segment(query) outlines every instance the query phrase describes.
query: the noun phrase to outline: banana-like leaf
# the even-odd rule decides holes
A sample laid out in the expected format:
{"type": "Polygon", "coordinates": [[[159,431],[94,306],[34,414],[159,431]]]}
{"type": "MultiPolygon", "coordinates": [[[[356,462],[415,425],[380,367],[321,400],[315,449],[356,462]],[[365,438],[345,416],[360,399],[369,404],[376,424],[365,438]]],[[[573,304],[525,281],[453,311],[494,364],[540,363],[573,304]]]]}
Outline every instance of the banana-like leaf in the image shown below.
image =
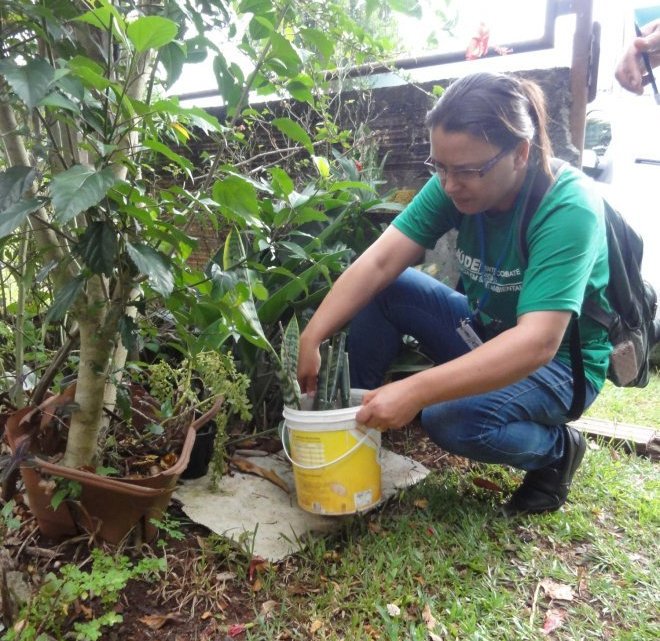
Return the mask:
{"type": "Polygon", "coordinates": [[[237,230],[232,229],[225,242],[223,254],[223,267],[225,271],[233,271],[241,282],[245,283],[249,289],[249,297],[241,302],[238,309],[242,318],[253,333],[259,340],[259,346],[266,349],[277,357],[276,353],[266,336],[257,312],[252,292],[252,284],[248,270],[244,266],[246,259],[246,254],[240,234],[237,230]]]}

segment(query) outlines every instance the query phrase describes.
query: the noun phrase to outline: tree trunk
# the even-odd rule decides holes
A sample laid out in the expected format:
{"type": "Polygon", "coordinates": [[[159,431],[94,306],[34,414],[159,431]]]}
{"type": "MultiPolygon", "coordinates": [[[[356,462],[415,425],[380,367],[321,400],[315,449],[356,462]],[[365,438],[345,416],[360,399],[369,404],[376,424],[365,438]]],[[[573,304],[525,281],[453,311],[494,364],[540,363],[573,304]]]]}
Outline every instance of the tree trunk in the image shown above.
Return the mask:
{"type": "Polygon", "coordinates": [[[99,434],[102,424],[105,390],[117,345],[117,334],[118,316],[114,314],[103,294],[103,285],[97,275],[88,281],[86,306],[77,312],[75,316],[79,319],[80,339],[80,357],[76,387],[75,402],[79,408],[72,414],[63,465],[77,467],[93,465],[96,461],[99,434]]]}

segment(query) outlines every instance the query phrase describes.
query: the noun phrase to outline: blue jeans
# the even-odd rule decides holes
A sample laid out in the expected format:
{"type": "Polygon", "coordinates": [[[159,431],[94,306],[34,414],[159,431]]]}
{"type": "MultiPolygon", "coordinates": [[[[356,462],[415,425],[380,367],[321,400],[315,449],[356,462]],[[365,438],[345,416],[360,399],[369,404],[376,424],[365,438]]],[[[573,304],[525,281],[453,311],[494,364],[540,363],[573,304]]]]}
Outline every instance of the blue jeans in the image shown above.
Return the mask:
{"type": "MultiPolygon", "coordinates": [[[[422,426],[432,440],[446,451],[483,462],[505,464],[524,470],[535,470],[557,462],[564,454],[565,425],[573,393],[571,367],[555,359],[524,379],[495,391],[432,405],[423,409],[421,416],[422,426]]],[[[466,297],[420,271],[411,268],[375,297],[352,321],[348,341],[352,387],[372,389],[381,385],[389,367],[401,348],[403,335],[413,336],[419,342],[421,350],[438,365],[470,351],[456,331],[460,321],[469,315],[466,297]]],[[[587,380],[586,408],[596,399],[597,392],[587,380]]]]}

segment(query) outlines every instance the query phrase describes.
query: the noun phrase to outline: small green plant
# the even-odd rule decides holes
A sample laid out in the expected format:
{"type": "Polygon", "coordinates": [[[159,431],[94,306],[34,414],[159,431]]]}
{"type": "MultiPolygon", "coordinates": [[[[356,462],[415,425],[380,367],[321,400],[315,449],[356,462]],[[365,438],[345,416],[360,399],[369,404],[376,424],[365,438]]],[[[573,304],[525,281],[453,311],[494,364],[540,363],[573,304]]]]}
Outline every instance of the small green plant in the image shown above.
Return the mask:
{"type": "MultiPolygon", "coordinates": [[[[340,332],[331,338],[323,341],[320,347],[321,361],[316,392],[314,396],[313,410],[325,410],[340,407],[348,407],[350,400],[350,380],[348,354],[346,350],[346,332],[340,332]]],[[[294,315],[283,332],[283,336],[280,357],[280,378],[282,386],[284,402],[286,406],[300,409],[301,405],[300,390],[297,380],[297,372],[299,341],[299,328],[297,320],[294,315]]]]}
{"type": "Polygon", "coordinates": [[[73,564],[65,564],[58,574],[48,572],[35,596],[21,612],[18,621],[3,637],[3,641],[39,641],[52,638],[62,639],[66,637],[80,641],[95,641],[101,637],[104,628],[122,622],[122,616],[111,609],[130,579],[155,580],[165,568],[164,558],[144,558],[135,564],[124,555],[113,556],[95,548],[92,552],[92,565],[88,572],[73,564]],[[87,621],[76,621],[81,604],[87,604],[83,611],[94,611],[93,618],[87,621]]]}
{"type": "Polygon", "coordinates": [[[345,349],[346,343],[346,334],[342,332],[323,342],[320,347],[321,359],[317,388],[314,398],[313,410],[325,410],[340,407],[348,407],[350,399],[350,384],[348,354],[345,349]]]}
{"type": "Polygon", "coordinates": [[[15,516],[14,511],[16,506],[15,501],[12,499],[5,503],[0,510],[0,532],[5,531],[9,531],[18,529],[22,522],[15,516]]]}
{"type": "MultiPolygon", "coordinates": [[[[179,541],[184,539],[185,535],[181,528],[182,522],[165,512],[160,519],[152,518],[149,522],[159,529],[159,534],[163,534],[173,540],[179,541]]],[[[165,540],[160,537],[157,543],[160,547],[164,547],[167,545],[165,540]]]]}
{"type": "Polygon", "coordinates": [[[283,335],[280,353],[280,362],[279,377],[281,382],[282,388],[283,399],[285,406],[300,409],[301,405],[301,393],[297,377],[297,369],[299,349],[299,328],[296,316],[293,315],[286,328],[282,333],[283,335]]]}
{"type": "Polygon", "coordinates": [[[250,381],[247,375],[238,372],[232,354],[213,351],[205,351],[183,361],[176,368],[164,360],[149,366],[151,393],[161,404],[162,418],[162,426],[167,427],[171,422],[180,425],[180,414],[189,415],[191,411],[198,412],[207,410],[218,398],[224,399],[221,408],[215,419],[217,429],[212,457],[210,462],[211,488],[217,490],[218,482],[224,473],[225,451],[227,437],[226,430],[230,417],[235,416],[244,421],[249,421],[252,417],[248,391],[250,381]]]}

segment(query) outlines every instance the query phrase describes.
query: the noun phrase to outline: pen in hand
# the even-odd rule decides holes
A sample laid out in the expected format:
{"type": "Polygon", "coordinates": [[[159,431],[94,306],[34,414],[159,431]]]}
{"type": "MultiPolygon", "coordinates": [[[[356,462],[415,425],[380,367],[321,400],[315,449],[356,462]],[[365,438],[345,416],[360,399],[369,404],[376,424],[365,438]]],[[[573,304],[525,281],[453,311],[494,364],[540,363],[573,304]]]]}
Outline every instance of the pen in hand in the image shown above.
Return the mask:
{"type": "MultiPolygon", "coordinates": [[[[649,56],[647,52],[643,51],[641,54],[642,58],[647,74],[647,82],[651,84],[653,91],[655,100],[657,104],[660,104],[660,97],[653,72],[649,56]]],[[[636,22],[635,25],[635,30],[637,37],[644,37],[639,26],[636,22]]]]}

